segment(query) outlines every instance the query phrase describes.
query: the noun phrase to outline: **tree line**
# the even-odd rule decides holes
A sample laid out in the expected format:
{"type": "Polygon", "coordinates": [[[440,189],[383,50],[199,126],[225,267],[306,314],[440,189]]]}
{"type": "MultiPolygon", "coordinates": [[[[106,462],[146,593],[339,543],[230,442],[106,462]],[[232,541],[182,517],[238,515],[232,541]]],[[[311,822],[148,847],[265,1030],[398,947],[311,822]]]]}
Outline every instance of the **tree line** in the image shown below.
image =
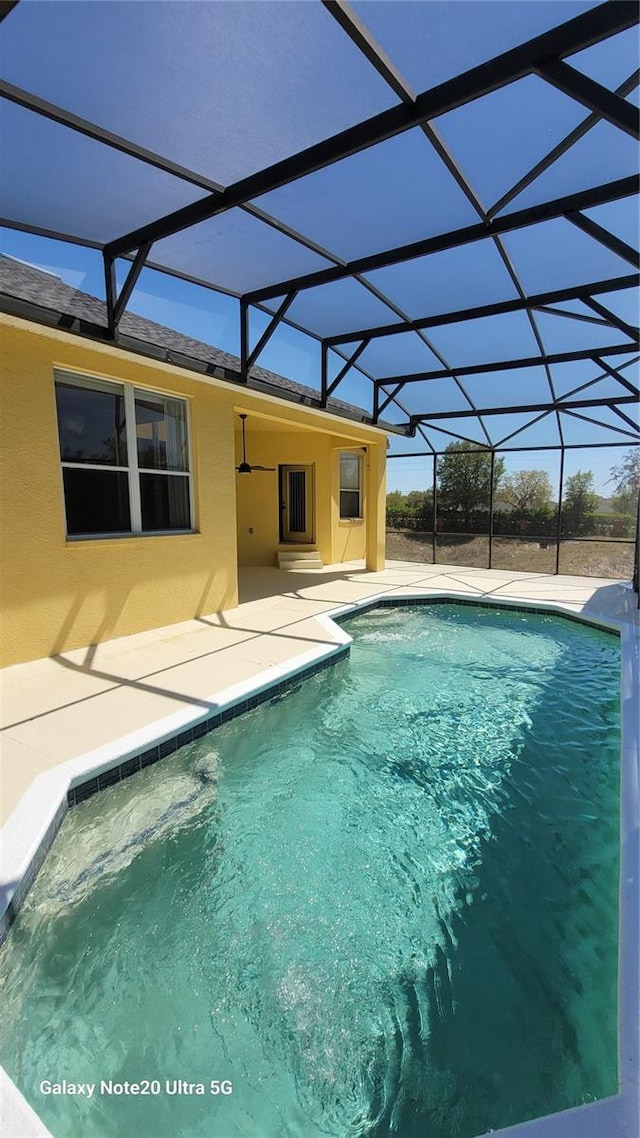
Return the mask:
{"type": "MultiPolygon", "coordinates": [[[[572,535],[632,536],[640,484],[640,449],[633,448],[624,453],[620,463],[610,468],[611,498],[612,513],[598,513],[599,497],[595,490],[593,472],[585,470],[576,471],[565,479],[562,498],[562,531],[572,535]]],[[[486,532],[491,491],[491,455],[487,450],[462,442],[453,442],[437,460],[436,528],[441,531],[458,532],[486,532]]],[[[527,469],[506,473],[504,456],[495,455],[493,469],[494,532],[551,535],[557,530],[557,505],[548,472],[537,469],[527,469]]],[[[387,496],[387,524],[392,528],[433,529],[433,486],[423,490],[391,491],[387,496]]]]}

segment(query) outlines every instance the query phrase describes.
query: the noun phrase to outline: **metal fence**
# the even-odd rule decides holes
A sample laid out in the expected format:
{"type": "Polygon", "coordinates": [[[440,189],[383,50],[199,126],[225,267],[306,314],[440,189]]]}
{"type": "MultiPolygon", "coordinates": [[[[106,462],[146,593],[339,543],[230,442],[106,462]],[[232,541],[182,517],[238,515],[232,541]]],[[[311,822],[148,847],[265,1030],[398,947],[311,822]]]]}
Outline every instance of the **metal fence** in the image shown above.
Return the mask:
{"type": "Polygon", "coordinates": [[[503,451],[456,450],[454,455],[463,462],[465,455],[487,456],[486,499],[469,511],[444,499],[440,486],[443,459],[451,459],[451,452],[442,451],[434,454],[411,453],[389,456],[391,463],[424,457],[424,480],[422,489],[428,496],[421,506],[410,510],[394,507],[387,509],[387,557],[391,559],[465,565],[473,567],[633,580],[636,591],[638,579],[638,524],[636,507],[627,511],[577,510],[574,503],[568,506],[565,450],[596,450],[597,444],[588,447],[556,448],[542,447],[503,451]],[[544,508],[506,507],[496,487],[496,464],[501,457],[521,459],[524,454],[554,450],[559,454],[558,477],[553,500],[544,508]]]}

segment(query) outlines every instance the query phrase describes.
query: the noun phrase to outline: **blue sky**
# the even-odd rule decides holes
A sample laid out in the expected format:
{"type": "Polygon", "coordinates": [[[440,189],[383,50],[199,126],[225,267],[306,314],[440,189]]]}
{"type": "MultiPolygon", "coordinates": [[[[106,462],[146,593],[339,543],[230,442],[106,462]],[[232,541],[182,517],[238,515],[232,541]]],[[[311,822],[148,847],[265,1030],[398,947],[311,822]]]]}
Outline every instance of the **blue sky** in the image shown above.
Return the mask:
{"type": "MultiPolygon", "coordinates": [[[[3,22],[0,34],[6,80],[225,186],[396,104],[396,96],[320,3],[273,4],[20,3],[3,22]],[[216,81],[216,66],[224,61],[224,84],[216,81]]],[[[420,129],[416,127],[259,197],[252,204],[331,252],[327,257],[236,208],[155,243],[150,258],[193,277],[242,293],[332,264],[328,256],[344,261],[476,223],[479,215],[420,129]]],[[[299,292],[288,312],[289,318],[322,337],[519,297],[512,271],[529,295],[628,274],[628,262],[563,217],[504,234],[501,248],[486,239],[369,272],[362,282],[350,279],[299,292]]],[[[19,224],[69,234],[98,245],[202,196],[206,190],[3,99],[0,108],[5,176],[0,182],[0,213],[19,224]]],[[[355,11],[417,94],[595,6],[598,0],[568,0],[479,3],[474,0],[378,3],[354,0],[355,11]]],[[[586,109],[538,75],[530,75],[433,119],[432,125],[456,160],[484,210],[496,205],[510,189],[587,117],[586,109]]],[[[375,379],[538,355],[540,345],[524,312],[459,323],[370,341],[359,361],[375,379]]],[[[239,304],[229,295],[145,268],[129,303],[129,310],[239,355],[239,304]]],[[[512,200],[508,212],[636,173],[637,145],[624,131],[600,121],[512,200]]],[[[104,299],[102,260],[98,250],[7,229],[1,235],[4,252],[54,273],[79,290],[104,299]]],[[[535,317],[547,353],[619,344],[625,334],[600,322],[577,300],[535,317]]],[[[550,398],[547,375],[539,368],[471,377],[463,383],[477,407],[540,403],[550,398]]],[[[638,34],[631,28],[570,57],[570,64],[610,90],[627,81],[638,65],[638,34]]],[[[281,324],[258,363],[317,390],[321,379],[319,341],[281,324]]],[[[400,397],[407,413],[466,410],[470,404],[453,379],[406,385],[400,397]]],[[[637,202],[630,197],[585,211],[589,218],[635,248],[639,244],[637,202]]],[[[596,377],[597,366],[590,362],[551,366],[556,395],[564,395],[596,377]]],[[[576,452],[579,468],[592,469],[602,495],[616,451],[576,452]]],[[[371,412],[371,384],[352,370],[335,394],[371,412]]],[[[600,300],[623,321],[637,323],[637,299],[629,289],[603,295],[600,300]]],[[[389,463],[389,482],[393,488],[420,488],[424,473],[410,461],[389,463]]],[[[604,440],[601,428],[567,418],[566,442],[604,440]]],[[[557,440],[552,416],[517,441],[537,446],[557,440]]],[[[536,452],[511,461],[555,472],[556,456],[536,452]]],[[[522,414],[487,421],[501,439],[525,421],[522,414]]],[[[268,321],[267,314],[251,309],[251,331],[254,344],[268,321]]],[[[462,417],[450,429],[478,437],[478,423],[462,417]]],[[[609,379],[597,389],[601,396],[621,390],[609,379]]],[[[330,354],[330,377],[342,364],[330,354]]],[[[403,417],[393,406],[386,413],[393,422],[403,417]]],[[[602,421],[624,427],[607,413],[602,421]]],[[[120,282],[129,266],[117,265],[120,282]]],[[[439,449],[449,440],[434,434],[439,449]]]]}

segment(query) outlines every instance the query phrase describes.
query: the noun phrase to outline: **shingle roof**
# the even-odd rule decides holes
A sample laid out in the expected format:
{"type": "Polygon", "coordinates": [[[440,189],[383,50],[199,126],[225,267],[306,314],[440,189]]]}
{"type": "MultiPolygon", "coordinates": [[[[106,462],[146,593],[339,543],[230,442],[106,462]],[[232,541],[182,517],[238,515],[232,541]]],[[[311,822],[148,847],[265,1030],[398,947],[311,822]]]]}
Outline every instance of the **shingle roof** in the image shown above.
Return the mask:
{"type": "MultiPolygon", "coordinates": [[[[69,330],[94,338],[105,338],[107,329],[107,307],[104,301],[67,285],[52,273],[0,254],[0,305],[4,310],[18,311],[12,301],[16,300],[41,311],[22,311],[24,315],[49,323],[53,322],[69,330]]],[[[205,370],[231,382],[238,381],[240,374],[240,361],[238,357],[126,310],[120,322],[116,346],[139,351],[197,371],[205,370]]],[[[255,365],[249,373],[249,387],[270,388],[274,394],[319,404],[318,391],[255,365]]],[[[330,398],[327,408],[331,412],[361,421],[369,418],[361,408],[330,398]]]]}

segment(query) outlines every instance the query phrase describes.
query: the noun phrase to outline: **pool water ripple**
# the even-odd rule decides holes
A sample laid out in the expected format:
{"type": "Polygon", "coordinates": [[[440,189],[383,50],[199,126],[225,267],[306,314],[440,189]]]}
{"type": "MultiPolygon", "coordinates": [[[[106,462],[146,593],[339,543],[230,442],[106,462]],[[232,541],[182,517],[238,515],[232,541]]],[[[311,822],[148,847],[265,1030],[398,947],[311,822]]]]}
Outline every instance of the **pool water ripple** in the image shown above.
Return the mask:
{"type": "Polygon", "coordinates": [[[143,1130],[157,1138],[250,1138],[424,1138],[469,1138],[489,1130],[615,1092],[619,719],[619,644],[613,636],[554,617],[443,604],[410,610],[381,609],[354,618],[352,655],[273,707],[264,706],[71,811],[12,932],[0,963],[5,1012],[0,1028],[0,1056],[56,1138],[110,1138],[143,1130]],[[231,1079],[235,1090],[229,1098],[42,1099],[37,1082],[56,1073],[69,1079],[231,1079]]]}

